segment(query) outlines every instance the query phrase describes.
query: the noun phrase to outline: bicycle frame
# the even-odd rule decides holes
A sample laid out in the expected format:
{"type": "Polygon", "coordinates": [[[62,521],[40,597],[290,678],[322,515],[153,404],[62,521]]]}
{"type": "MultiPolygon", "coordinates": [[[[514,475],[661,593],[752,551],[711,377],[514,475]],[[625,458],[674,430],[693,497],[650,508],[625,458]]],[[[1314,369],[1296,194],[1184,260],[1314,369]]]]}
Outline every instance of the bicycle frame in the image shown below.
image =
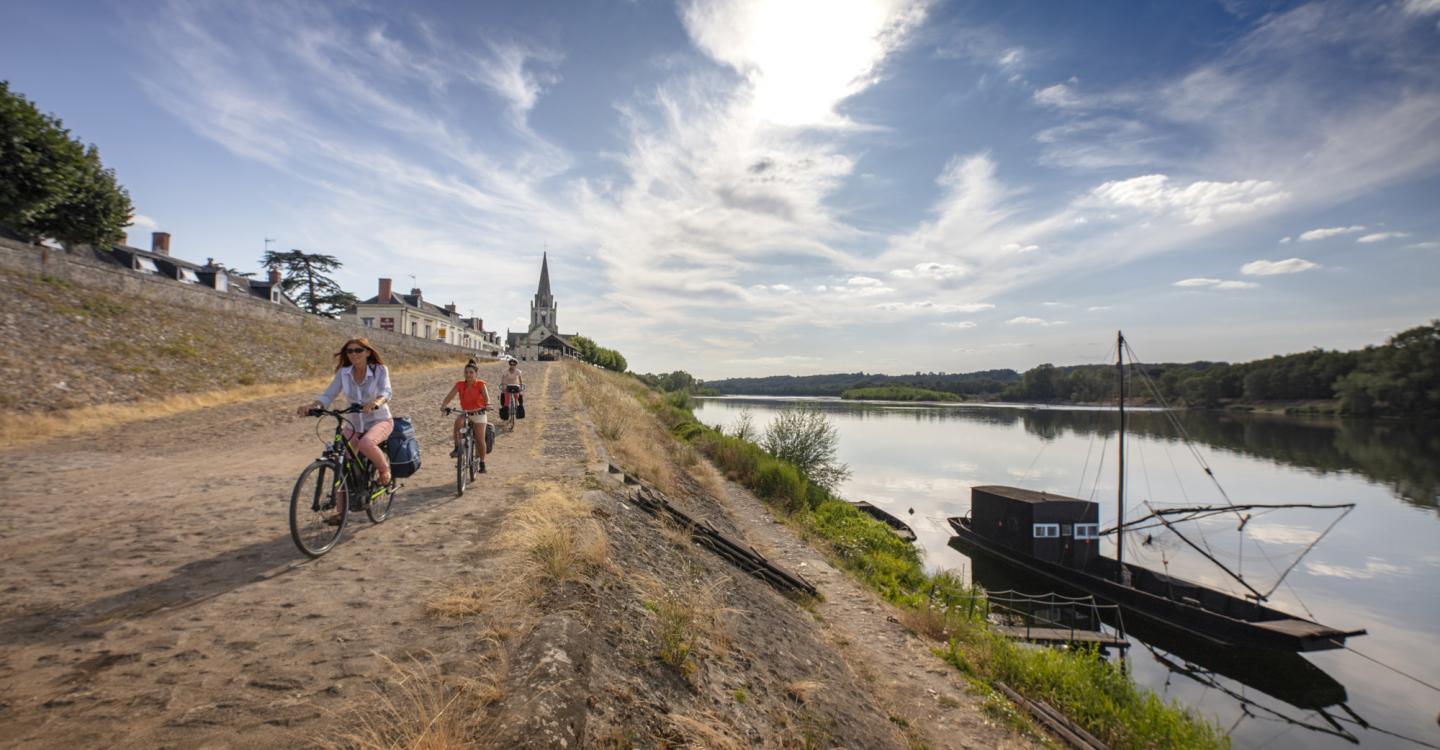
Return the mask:
{"type": "Polygon", "coordinates": [[[336,424],[331,443],[322,452],[321,460],[334,461],[339,468],[336,474],[336,481],[356,482],[355,488],[365,494],[364,502],[368,503],[383,490],[375,491],[372,478],[373,468],[370,461],[356,450],[344,433],[345,415],[359,411],[353,408],[342,411],[320,410],[336,419],[336,424]]]}

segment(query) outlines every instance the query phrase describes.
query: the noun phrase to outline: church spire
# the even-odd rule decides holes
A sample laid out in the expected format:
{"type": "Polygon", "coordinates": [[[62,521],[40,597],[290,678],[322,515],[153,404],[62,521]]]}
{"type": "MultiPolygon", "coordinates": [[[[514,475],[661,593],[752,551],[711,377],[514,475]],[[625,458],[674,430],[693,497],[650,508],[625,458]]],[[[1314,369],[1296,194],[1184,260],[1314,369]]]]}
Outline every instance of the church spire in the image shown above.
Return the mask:
{"type": "Polygon", "coordinates": [[[542,267],[537,294],[537,298],[548,299],[551,295],[550,284],[548,270],[548,251],[542,257],[542,267]]]}

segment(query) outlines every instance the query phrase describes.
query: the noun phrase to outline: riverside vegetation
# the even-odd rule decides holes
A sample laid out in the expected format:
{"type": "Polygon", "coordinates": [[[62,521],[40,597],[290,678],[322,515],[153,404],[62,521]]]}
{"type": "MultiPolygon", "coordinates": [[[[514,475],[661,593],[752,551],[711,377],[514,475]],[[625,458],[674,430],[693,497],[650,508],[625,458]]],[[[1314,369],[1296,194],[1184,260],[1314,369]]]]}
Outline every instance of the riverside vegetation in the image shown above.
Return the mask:
{"type": "MultiPolygon", "coordinates": [[[[998,715],[1020,721],[1012,706],[991,687],[1002,680],[1021,693],[1050,703],[1116,748],[1228,748],[1228,740],[1220,729],[1184,707],[1164,702],[1152,692],[1139,688],[1122,672],[1094,651],[1056,651],[1018,644],[990,633],[983,616],[985,591],[965,586],[957,576],[945,571],[927,574],[917,548],[895,536],[885,525],[860,513],[834,493],[837,473],[832,442],[826,451],[823,414],[798,405],[787,419],[800,427],[784,435],[760,435],[745,419],[730,433],[698,423],[692,412],[693,402],[686,392],[632,391],[680,444],[673,449],[682,455],[692,450],[705,457],[728,478],[748,488],[778,512],[782,518],[828,552],[837,563],[902,611],[908,628],[935,641],[937,650],[973,683],[998,715]],[[804,467],[778,456],[800,456],[804,467]]],[[[648,479],[674,483],[676,478],[658,474],[658,462],[651,459],[648,479]]],[[[604,418],[596,426],[605,433],[604,418]]],[[[646,464],[644,454],[632,458],[646,464]]]]}
{"type": "MultiPolygon", "coordinates": [[[[1243,363],[1204,362],[1149,364],[1139,366],[1163,398],[1171,404],[1199,408],[1250,408],[1273,404],[1290,411],[1335,413],[1358,416],[1440,418],[1440,345],[1440,319],[1393,335],[1384,344],[1353,351],[1312,350],[1243,363]]],[[[916,373],[907,376],[864,373],[724,379],[704,382],[703,387],[725,394],[783,396],[836,396],[876,388],[918,388],[980,399],[1049,403],[1098,403],[1114,399],[1114,365],[1057,366],[1044,363],[1021,374],[1009,369],[964,373],[916,373]]],[[[1136,389],[1138,397],[1147,395],[1143,389],[1136,389]]]]}

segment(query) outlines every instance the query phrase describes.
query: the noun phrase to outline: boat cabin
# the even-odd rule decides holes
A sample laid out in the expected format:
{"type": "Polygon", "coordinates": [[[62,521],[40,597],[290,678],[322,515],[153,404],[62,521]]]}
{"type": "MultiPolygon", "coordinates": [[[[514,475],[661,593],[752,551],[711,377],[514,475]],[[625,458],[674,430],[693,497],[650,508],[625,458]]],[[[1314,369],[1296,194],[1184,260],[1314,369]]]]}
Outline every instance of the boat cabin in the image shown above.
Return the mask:
{"type": "Polygon", "coordinates": [[[971,524],[974,532],[1014,550],[1042,560],[1084,570],[1099,554],[1098,504],[1070,497],[1006,486],[988,485],[972,487],[971,508],[971,524]]]}

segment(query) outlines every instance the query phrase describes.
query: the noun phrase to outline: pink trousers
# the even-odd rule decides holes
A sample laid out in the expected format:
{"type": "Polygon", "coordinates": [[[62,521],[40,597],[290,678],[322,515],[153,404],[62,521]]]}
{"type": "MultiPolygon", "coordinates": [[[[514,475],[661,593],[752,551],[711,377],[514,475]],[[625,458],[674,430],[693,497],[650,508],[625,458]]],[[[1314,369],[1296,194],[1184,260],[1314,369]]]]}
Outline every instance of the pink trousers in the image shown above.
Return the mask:
{"type": "Polygon", "coordinates": [[[347,422],[343,429],[344,435],[358,452],[366,457],[377,469],[377,476],[388,476],[390,472],[388,458],[378,444],[389,437],[393,429],[393,420],[388,419],[376,423],[357,437],[347,422]]]}

